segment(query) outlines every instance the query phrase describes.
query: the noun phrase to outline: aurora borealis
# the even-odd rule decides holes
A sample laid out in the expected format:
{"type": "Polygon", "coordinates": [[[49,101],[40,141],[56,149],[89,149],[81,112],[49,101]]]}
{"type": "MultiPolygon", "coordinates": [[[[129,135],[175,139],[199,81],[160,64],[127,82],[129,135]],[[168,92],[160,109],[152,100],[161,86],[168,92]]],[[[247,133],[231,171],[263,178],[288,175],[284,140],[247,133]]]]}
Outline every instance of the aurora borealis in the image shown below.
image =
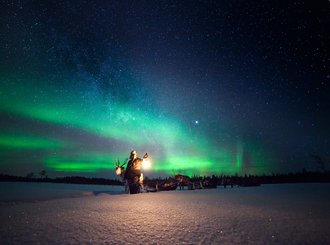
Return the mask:
{"type": "Polygon", "coordinates": [[[180,173],[191,175],[232,174],[265,174],[317,168],[309,154],[319,154],[325,159],[329,159],[329,62],[329,34],[326,30],[329,23],[329,2],[308,6],[302,2],[280,4],[275,1],[253,2],[234,1],[229,4],[221,1],[188,2],[184,1],[91,1],[8,1],[1,4],[0,55],[0,173],[23,175],[45,169],[51,176],[76,175],[114,177],[114,162],[125,160],[133,148],[141,155],[148,152],[153,164],[147,176],[170,175],[180,173]]]}

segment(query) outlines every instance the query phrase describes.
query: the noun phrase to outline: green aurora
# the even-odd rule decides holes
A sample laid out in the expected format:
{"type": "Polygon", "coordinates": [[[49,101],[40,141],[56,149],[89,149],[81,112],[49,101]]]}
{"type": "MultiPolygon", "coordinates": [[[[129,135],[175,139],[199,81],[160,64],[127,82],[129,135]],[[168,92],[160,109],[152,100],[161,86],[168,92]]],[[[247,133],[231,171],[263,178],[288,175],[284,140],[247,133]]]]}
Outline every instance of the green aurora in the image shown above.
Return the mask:
{"type": "Polygon", "coordinates": [[[263,173],[267,171],[267,164],[264,150],[255,144],[248,145],[243,143],[238,139],[231,145],[222,146],[213,142],[199,131],[190,130],[178,120],[152,111],[143,110],[141,106],[131,101],[114,102],[103,98],[97,90],[93,90],[88,86],[77,88],[70,86],[77,83],[63,82],[61,86],[48,83],[42,79],[13,78],[9,76],[1,80],[1,111],[9,115],[44,124],[51,128],[65,128],[69,130],[77,130],[83,134],[88,134],[106,140],[109,149],[90,149],[95,142],[87,142],[82,146],[79,138],[68,138],[61,132],[50,134],[46,132],[38,132],[33,135],[24,126],[20,128],[10,128],[0,133],[0,145],[3,150],[9,149],[12,154],[18,154],[23,149],[28,149],[32,155],[34,151],[43,151],[41,162],[44,164],[44,168],[54,172],[81,173],[88,172],[100,173],[106,170],[110,171],[114,169],[113,163],[117,160],[121,161],[127,157],[131,149],[137,149],[141,154],[148,152],[153,163],[152,168],[147,174],[156,176],[162,174],[171,175],[177,173],[192,175],[263,173]]]}
{"type": "Polygon", "coordinates": [[[0,173],[24,176],[28,173],[46,170],[49,177],[73,175],[91,177],[115,178],[115,162],[124,162],[133,148],[142,156],[147,151],[152,163],[151,169],[143,173],[149,177],[167,176],[179,173],[188,175],[257,174],[288,173],[303,170],[320,171],[319,165],[311,155],[318,155],[327,165],[330,159],[329,144],[329,102],[328,35],[328,13],[326,0],[312,8],[307,4],[277,4],[275,0],[256,5],[252,14],[250,2],[239,1],[225,5],[220,1],[175,1],[173,5],[166,1],[106,1],[98,3],[94,1],[2,1],[0,30],[0,173]]]}

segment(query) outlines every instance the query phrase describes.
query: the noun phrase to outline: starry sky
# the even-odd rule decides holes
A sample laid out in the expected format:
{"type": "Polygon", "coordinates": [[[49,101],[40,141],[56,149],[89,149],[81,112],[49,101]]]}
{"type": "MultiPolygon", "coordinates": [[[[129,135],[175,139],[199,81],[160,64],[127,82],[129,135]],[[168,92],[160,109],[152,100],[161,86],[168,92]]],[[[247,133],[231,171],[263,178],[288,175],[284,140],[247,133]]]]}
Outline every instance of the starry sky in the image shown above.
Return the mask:
{"type": "Polygon", "coordinates": [[[153,177],[176,174],[199,175],[224,174],[263,174],[297,172],[303,168],[314,171],[319,169],[310,154],[316,154],[329,163],[330,112],[329,108],[330,76],[330,2],[324,0],[309,2],[299,1],[131,1],[7,1],[0,2],[0,173],[25,176],[29,172],[39,173],[44,168],[51,177],[73,175],[115,178],[114,162],[124,162],[133,148],[141,156],[148,151],[153,167],[144,174],[153,177]]]}

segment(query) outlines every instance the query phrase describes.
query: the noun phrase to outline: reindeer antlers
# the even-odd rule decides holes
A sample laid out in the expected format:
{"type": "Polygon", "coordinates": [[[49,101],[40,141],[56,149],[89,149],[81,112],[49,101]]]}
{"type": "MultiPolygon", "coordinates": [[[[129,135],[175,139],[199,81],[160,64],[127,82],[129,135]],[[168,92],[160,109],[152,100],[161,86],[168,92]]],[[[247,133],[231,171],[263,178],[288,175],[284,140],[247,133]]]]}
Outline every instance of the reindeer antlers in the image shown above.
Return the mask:
{"type": "Polygon", "coordinates": [[[123,161],[122,165],[119,160],[118,158],[117,161],[113,164],[117,167],[123,168],[125,164],[126,164],[128,159],[125,159],[125,161],[123,161]]]}

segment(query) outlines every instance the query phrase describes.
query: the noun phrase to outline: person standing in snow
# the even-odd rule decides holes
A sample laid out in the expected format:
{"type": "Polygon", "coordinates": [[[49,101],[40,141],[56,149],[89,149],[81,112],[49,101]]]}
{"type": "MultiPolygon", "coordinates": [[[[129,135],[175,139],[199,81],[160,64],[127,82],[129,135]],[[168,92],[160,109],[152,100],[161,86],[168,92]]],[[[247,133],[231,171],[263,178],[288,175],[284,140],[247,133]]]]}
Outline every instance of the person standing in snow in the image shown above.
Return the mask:
{"type": "MultiPolygon", "coordinates": [[[[124,177],[125,180],[127,180],[129,187],[130,194],[135,194],[139,192],[141,184],[142,184],[140,180],[141,176],[141,169],[143,161],[143,159],[139,158],[138,159],[137,153],[134,149],[130,154],[130,158],[128,162],[124,177]]],[[[147,153],[143,156],[144,159],[148,157],[147,153]]]]}

